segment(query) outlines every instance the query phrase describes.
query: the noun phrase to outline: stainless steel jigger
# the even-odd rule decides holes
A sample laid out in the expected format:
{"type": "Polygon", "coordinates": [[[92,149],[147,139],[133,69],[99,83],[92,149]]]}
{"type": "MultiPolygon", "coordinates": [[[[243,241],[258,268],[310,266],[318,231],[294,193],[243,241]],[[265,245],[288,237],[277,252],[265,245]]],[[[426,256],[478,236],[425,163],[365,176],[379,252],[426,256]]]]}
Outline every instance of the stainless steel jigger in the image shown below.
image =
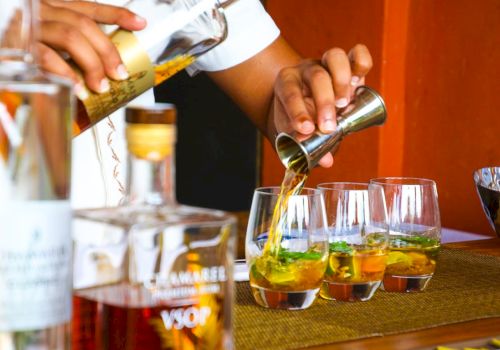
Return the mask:
{"type": "Polygon", "coordinates": [[[492,227],[500,238],[500,166],[498,167],[488,167],[477,170],[474,173],[474,179],[476,186],[477,192],[480,198],[485,213],[492,227]]]}
{"type": "Polygon", "coordinates": [[[338,112],[337,127],[334,132],[327,134],[317,132],[308,139],[301,142],[297,141],[293,136],[286,133],[281,133],[277,136],[275,144],[278,155],[285,167],[301,173],[310,171],[315,167],[320,159],[327,153],[333,150],[339,143],[345,135],[376,125],[382,125],[386,119],[386,109],[383,100],[379,94],[372,89],[365,86],[361,86],[356,89],[354,99],[347,107],[338,112]]]}

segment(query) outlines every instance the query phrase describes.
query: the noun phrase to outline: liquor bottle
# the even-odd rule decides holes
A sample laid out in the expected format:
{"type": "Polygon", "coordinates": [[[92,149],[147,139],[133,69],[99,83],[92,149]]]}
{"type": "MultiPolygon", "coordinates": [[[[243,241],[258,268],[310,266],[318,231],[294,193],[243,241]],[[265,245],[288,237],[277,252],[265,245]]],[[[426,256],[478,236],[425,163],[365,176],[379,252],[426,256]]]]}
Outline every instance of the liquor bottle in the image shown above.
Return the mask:
{"type": "Polygon", "coordinates": [[[127,8],[147,19],[148,24],[143,30],[132,32],[120,28],[110,34],[111,41],[117,48],[129,75],[128,79],[121,81],[110,80],[110,88],[108,92],[102,93],[95,93],[85,88],[83,94],[79,94],[80,98],[84,97],[78,105],[77,121],[73,131],[76,136],[145,91],[152,87],[157,85],[188,66],[198,57],[221,43],[227,37],[227,26],[223,9],[236,0],[171,0],[167,1],[145,0],[132,0],[127,3],[127,8]]]}
{"type": "Polygon", "coordinates": [[[74,262],[73,337],[72,348],[76,350],[105,349],[232,349],[231,326],[231,311],[233,295],[232,265],[235,246],[235,221],[233,217],[221,211],[184,206],[175,202],[175,165],[174,156],[176,133],[175,123],[176,113],[174,106],[167,104],[157,104],[149,107],[127,107],[126,112],[126,135],[128,151],[127,193],[122,204],[113,208],[81,210],[75,213],[74,238],[75,255],[74,262]]]}
{"type": "Polygon", "coordinates": [[[37,67],[33,46],[33,37],[38,33],[36,23],[37,0],[0,0],[0,233],[0,349],[5,350],[20,350],[24,349],[53,350],[69,349],[70,341],[69,328],[72,289],[71,278],[71,212],[69,199],[71,126],[73,107],[71,88],[69,82],[42,75],[37,67]]]}

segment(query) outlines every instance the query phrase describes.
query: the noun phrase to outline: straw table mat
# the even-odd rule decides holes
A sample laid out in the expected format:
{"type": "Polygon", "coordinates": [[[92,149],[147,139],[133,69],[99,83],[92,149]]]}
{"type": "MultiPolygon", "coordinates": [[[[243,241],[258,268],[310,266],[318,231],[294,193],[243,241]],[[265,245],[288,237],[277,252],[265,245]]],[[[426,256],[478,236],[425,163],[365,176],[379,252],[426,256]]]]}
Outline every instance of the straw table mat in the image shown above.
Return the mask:
{"type": "Polygon", "coordinates": [[[500,258],[486,255],[481,255],[457,249],[442,248],[438,259],[436,273],[425,291],[418,293],[390,293],[379,290],[370,301],[357,303],[327,301],[319,298],[309,309],[297,311],[271,310],[260,307],[255,304],[248,282],[237,283],[237,291],[235,311],[235,341],[237,350],[252,349],[292,349],[376,336],[406,332],[477,319],[500,316],[500,258]]]}

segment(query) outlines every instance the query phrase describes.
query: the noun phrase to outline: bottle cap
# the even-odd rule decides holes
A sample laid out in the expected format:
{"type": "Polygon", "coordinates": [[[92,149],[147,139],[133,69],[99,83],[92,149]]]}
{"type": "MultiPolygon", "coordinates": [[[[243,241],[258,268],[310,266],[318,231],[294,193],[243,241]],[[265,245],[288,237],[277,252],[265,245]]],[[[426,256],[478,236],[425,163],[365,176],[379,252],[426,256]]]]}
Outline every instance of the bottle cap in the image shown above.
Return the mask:
{"type": "Polygon", "coordinates": [[[156,103],[149,105],[135,105],[127,106],[126,111],[126,122],[136,124],[176,124],[176,115],[177,113],[175,105],[167,103],[156,103]]]}
{"type": "Polygon", "coordinates": [[[159,161],[173,154],[176,137],[176,129],[175,125],[176,117],[176,107],[172,104],[154,104],[146,106],[131,106],[126,108],[126,119],[127,123],[126,132],[128,151],[137,158],[153,161],[159,161]]]}

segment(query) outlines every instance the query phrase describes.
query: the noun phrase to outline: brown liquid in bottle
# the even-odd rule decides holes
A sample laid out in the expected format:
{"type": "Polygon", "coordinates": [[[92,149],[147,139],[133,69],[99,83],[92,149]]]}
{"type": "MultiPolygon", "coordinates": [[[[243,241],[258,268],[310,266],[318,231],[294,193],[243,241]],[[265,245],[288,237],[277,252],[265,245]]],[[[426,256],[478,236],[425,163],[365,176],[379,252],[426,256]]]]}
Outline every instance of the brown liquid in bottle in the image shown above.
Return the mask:
{"type": "Polygon", "coordinates": [[[73,298],[73,324],[72,349],[77,350],[117,350],[126,349],[133,350],[156,349],[201,349],[214,350],[223,349],[222,338],[224,317],[222,296],[216,295],[205,295],[194,299],[183,305],[159,305],[155,303],[149,303],[142,298],[140,287],[131,294],[132,287],[125,284],[119,284],[102,287],[97,293],[109,293],[109,297],[115,303],[100,300],[90,295],[86,295],[85,291],[76,293],[73,298]],[[115,301],[123,297],[124,304],[115,301]]]}

